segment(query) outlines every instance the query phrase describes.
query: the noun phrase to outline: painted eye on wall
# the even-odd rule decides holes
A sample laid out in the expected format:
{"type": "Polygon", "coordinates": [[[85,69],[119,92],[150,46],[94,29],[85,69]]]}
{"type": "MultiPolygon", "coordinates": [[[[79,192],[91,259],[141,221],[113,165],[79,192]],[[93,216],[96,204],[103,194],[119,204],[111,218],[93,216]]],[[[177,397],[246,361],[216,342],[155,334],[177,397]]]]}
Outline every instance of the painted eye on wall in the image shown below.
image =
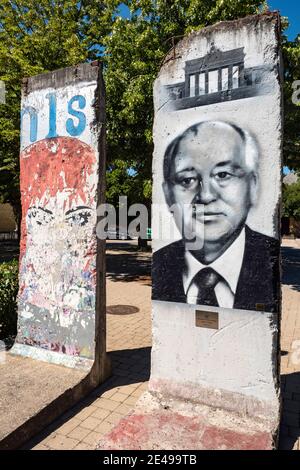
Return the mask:
{"type": "Polygon", "coordinates": [[[53,214],[50,210],[40,207],[33,206],[28,209],[27,216],[27,220],[32,224],[34,224],[40,226],[44,226],[48,224],[54,219],[54,215],[53,214]]]}
{"type": "Polygon", "coordinates": [[[88,207],[82,206],[67,211],[66,216],[66,220],[69,225],[74,226],[85,226],[89,221],[92,215],[92,209],[88,207]]]}

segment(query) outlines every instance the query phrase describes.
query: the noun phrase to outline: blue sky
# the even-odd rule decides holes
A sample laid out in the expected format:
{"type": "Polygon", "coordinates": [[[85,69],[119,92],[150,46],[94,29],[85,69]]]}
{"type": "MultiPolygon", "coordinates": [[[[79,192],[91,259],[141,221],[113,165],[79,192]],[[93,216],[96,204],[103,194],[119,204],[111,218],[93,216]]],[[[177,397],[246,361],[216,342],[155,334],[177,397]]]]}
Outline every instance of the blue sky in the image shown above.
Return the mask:
{"type": "Polygon", "coordinates": [[[294,40],[296,36],[300,33],[300,2],[297,0],[268,0],[269,5],[272,10],[279,10],[282,16],[286,16],[289,18],[290,26],[287,32],[288,37],[290,40],[294,40]]]}
{"type": "MultiPolygon", "coordinates": [[[[300,31],[300,2],[297,0],[268,0],[269,5],[272,10],[279,10],[282,16],[287,16],[290,22],[290,26],[287,32],[288,38],[291,40],[295,39],[295,38],[300,31]]],[[[121,5],[119,9],[121,16],[129,18],[129,13],[128,9],[125,5],[121,5]]]]}

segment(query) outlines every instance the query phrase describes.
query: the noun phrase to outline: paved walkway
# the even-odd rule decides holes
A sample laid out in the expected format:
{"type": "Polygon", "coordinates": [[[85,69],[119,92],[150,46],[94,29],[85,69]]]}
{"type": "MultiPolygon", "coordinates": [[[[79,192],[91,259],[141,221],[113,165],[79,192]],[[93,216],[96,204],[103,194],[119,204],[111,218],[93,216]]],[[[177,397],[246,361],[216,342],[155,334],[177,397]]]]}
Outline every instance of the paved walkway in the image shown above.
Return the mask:
{"type": "MultiPolygon", "coordinates": [[[[110,380],[96,390],[87,398],[55,422],[23,448],[48,450],[57,449],[92,449],[102,436],[108,432],[135,404],[137,400],[147,387],[150,369],[151,326],[150,279],[150,254],[137,254],[129,244],[121,245],[116,243],[109,246],[108,257],[107,296],[108,313],[107,317],[108,345],[113,364],[113,375],[110,380]]],[[[283,412],[281,431],[280,448],[300,450],[300,242],[285,240],[283,248],[283,306],[282,329],[282,372],[283,412]]]]}
{"type": "Polygon", "coordinates": [[[281,431],[280,448],[286,450],[291,449],[300,450],[300,241],[288,240],[284,240],[282,250],[283,281],[282,290],[283,302],[281,332],[281,362],[283,409],[281,431]]]}

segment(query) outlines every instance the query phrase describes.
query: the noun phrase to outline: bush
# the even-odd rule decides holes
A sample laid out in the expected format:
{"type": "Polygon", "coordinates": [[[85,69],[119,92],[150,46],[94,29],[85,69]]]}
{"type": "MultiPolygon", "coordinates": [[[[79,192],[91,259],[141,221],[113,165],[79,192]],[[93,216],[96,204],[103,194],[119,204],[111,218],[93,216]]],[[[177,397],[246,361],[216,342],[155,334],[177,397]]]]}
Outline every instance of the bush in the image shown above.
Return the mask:
{"type": "Polygon", "coordinates": [[[16,335],[17,329],[17,304],[18,282],[18,260],[14,260],[9,262],[0,263],[0,340],[6,339],[16,335]]]}

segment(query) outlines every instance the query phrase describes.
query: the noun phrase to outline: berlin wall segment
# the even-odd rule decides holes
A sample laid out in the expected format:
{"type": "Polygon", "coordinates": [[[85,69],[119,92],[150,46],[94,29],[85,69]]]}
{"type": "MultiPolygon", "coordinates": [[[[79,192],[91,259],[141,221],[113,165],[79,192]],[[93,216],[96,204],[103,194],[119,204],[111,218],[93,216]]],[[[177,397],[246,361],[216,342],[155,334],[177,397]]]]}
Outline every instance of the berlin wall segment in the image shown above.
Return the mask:
{"type": "Polygon", "coordinates": [[[97,206],[104,202],[105,187],[104,183],[106,147],[105,142],[105,92],[100,63],[83,64],[25,79],[22,88],[21,119],[21,151],[20,155],[22,214],[18,308],[18,332],[15,344],[8,354],[3,373],[1,412],[3,416],[0,437],[0,449],[16,449],[80,400],[110,374],[110,366],[106,354],[105,242],[96,238],[97,206]]]}
{"type": "Polygon", "coordinates": [[[278,14],[267,14],[219,24],[189,35],[178,44],[162,66],[154,88],[155,107],[153,177],[153,203],[166,205],[161,223],[173,216],[175,237],[170,244],[158,239],[153,241],[153,341],[150,389],[154,393],[187,400],[230,411],[257,421],[270,435],[267,447],[276,445],[280,413],[279,363],[279,332],[281,305],[279,257],[280,238],[279,215],[281,192],[282,102],[282,68],[278,41],[280,24],[278,14]],[[179,208],[189,204],[193,209],[188,213],[183,209],[172,216],[169,209],[175,204],[179,208]]]}
{"type": "Polygon", "coordinates": [[[144,449],[199,450],[207,449],[268,450],[277,447],[280,411],[279,356],[279,331],[281,308],[279,257],[280,238],[279,219],[281,192],[282,125],[282,69],[279,41],[280,20],[277,13],[269,13],[217,24],[190,34],[177,44],[165,60],[154,86],[154,108],[153,205],[161,208],[159,215],[152,213],[153,238],[152,291],[152,334],[153,340],[149,389],[138,401],[133,412],[122,420],[98,445],[98,449],[144,449]]]}
{"type": "Polygon", "coordinates": [[[105,150],[105,97],[100,63],[78,65],[23,80],[21,114],[21,152],[20,156],[22,213],[20,263],[20,286],[18,300],[18,334],[12,353],[30,357],[67,366],[90,369],[95,359],[98,372],[104,374],[106,358],[105,339],[105,292],[104,241],[96,238],[97,208],[104,200],[105,150]]]}

